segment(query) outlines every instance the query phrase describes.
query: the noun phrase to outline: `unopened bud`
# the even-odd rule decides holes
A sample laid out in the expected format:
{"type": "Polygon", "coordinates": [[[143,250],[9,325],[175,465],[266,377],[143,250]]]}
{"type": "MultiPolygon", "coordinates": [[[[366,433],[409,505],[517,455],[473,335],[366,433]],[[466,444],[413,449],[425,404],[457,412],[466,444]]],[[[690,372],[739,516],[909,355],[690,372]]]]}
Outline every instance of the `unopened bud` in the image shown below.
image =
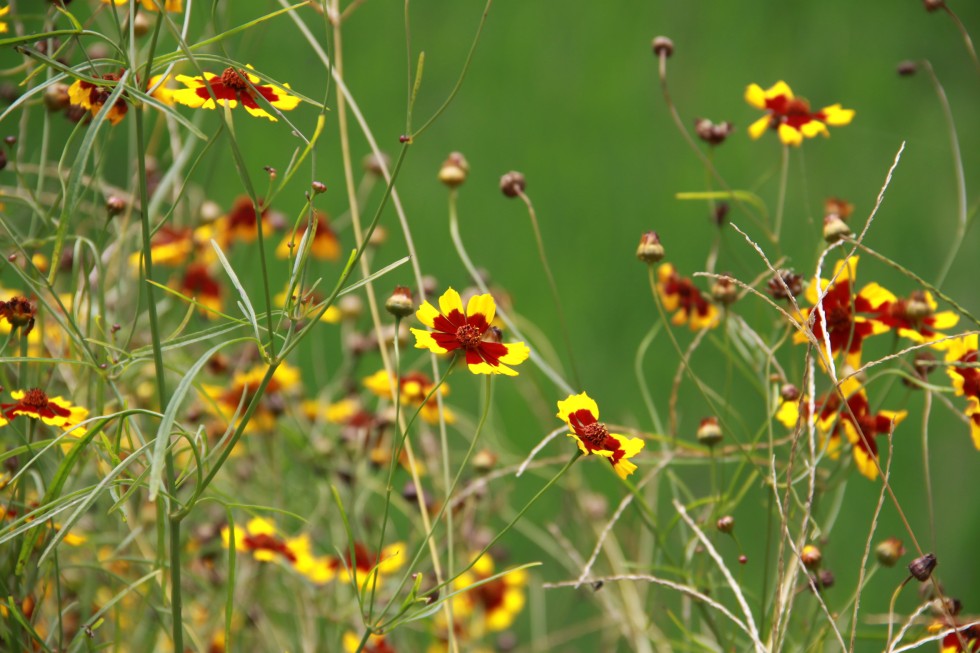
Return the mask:
{"type": "Polygon", "coordinates": [[[819,568],[822,561],[822,553],[815,545],[806,545],[801,552],[801,561],[806,568],[812,570],[819,568]]]}
{"type": "Polygon", "coordinates": [[[816,576],[816,584],[819,590],[830,589],[835,583],[835,576],[830,570],[820,570],[816,576]]]}
{"type": "Polygon", "coordinates": [[[500,190],[506,197],[511,198],[517,197],[525,191],[526,187],[526,179],[522,173],[515,171],[510,171],[502,176],[500,180],[500,190]]]}
{"type": "Polygon", "coordinates": [[[648,264],[653,264],[662,260],[665,255],[665,250],[661,242],[658,234],[654,231],[647,231],[642,236],[636,252],[637,258],[641,261],[648,264]]]}
{"type": "Polygon", "coordinates": [[[723,533],[729,534],[734,531],[735,521],[733,517],[729,515],[727,515],[720,518],[716,521],[716,528],[723,533]]]}
{"type": "Polygon", "coordinates": [[[731,277],[724,276],[716,279],[712,285],[711,290],[711,294],[713,299],[720,304],[727,306],[735,302],[738,297],[738,288],[731,277]]]}
{"type": "Polygon", "coordinates": [[[831,214],[824,217],[823,236],[824,240],[828,243],[834,243],[852,234],[851,230],[841,217],[837,214],[831,214]]]}
{"type": "Polygon", "coordinates": [[[780,387],[780,396],[783,401],[788,402],[793,402],[799,400],[800,393],[799,389],[793,384],[786,383],[780,387]]]}
{"type": "Polygon", "coordinates": [[[125,200],[117,196],[111,196],[106,199],[106,209],[109,216],[115,216],[119,215],[125,211],[127,206],[125,200]]]}
{"type": "Polygon", "coordinates": [[[311,185],[312,189],[315,194],[320,194],[324,193],[327,189],[326,185],[319,181],[314,181],[311,185]]]}
{"type": "Polygon", "coordinates": [[[715,146],[719,145],[724,142],[733,129],[733,124],[728,121],[721,122],[716,124],[709,120],[704,118],[698,118],[695,122],[695,131],[699,138],[710,145],[715,146]]]}
{"type": "Polygon", "coordinates": [[[930,577],[937,564],[937,560],[935,554],[929,553],[915,559],[908,566],[909,572],[915,579],[921,582],[927,581],[930,577]]]}
{"type": "Polygon", "coordinates": [[[747,556],[743,554],[739,556],[738,560],[739,564],[743,565],[747,564],[748,560],[747,556]]]}
{"type": "Polygon", "coordinates": [[[719,228],[724,226],[726,223],[726,218],[730,210],[730,205],[726,202],[718,202],[715,206],[712,212],[712,220],[719,228]]]}
{"type": "Polygon", "coordinates": [[[923,4],[926,11],[931,13],[937,10],[945,7],[945,0],[923,0],[923,4]]]}
{"type": "Polygon", "coordinates": [[[475,454],[473,458],[473,466],[479,473],[486,473],[492,470],[496,465],[498,458],[494,452],[488,449],[482,449],[475,454]]]}
{"type": "Polygon", "coordinates": [[[386,228],[380,225],[375,227],[368,240],[368,245],[377,248],[382,246],[386,241],[388,236],[388,232],[386,228]]]}
{"type": "Polygon", "coordinates": [[[145,12],[138,12],[133,23],[133,32],[136,37],[141,37],[148,33],[151,26],[149,19],[145,12]]]}
{"type": "Polygon", "coordinates": [[[697,440],[701,443],[709,447],[713,447],[719,443],[723,438],[723,434],[718,421],[717,417],[707,417],[702,420],[696,433],[697,440]]]}
{"type": "Polygon", "coordinates": [[[940,617],[947,615],[950,616],[957,616],[962,610],[962,603],[959,599],[952,597],[945,597],[933,599],[930,605],[930,609],[935,616],[940,617]]]}
{"type": "Polygon", "coordinates": [[[43,95],[43,100],[45,105],[48,110],[53,112],[60,111],[66,108],[70,105],[70,99],[68,93],[69,86],[62,83],[55,83],[46,88],[43,95]]]}
{"type": "Polygon", "coordinates": [[[770,295],[775,299],[786,299],[799,296],[803,290],[803,277],[791,270],[784,270],[777,270],[777,275],[771,278],[767,284],[770,295]]]}
{"type": "Polygon", "coordinates": [[[897,75],[905,77],[915,75],[917,71],[917,65],[915,61],[907,60],[899,63],[896,68],[897,75]]]}
{"type": "Polygon", "coordinates": [[[378,177],[382,177],[385,170],[390,168],[390,158],[385,152],[380,152],[378,156],[372,153],[365,156],[362,161],[362,165],[365,171],[378,177]]]}
{"type": "Polygon", "coordinates": [[[895,537],[889,537],[881,542],[876,546],[875,553],[877,560],[883,566],[892,568],[905,553],[905,549],[901,540],[895,537]]]}
{"type": "Polygon", "coordinates": [[[915,322],[932,315],[932,308],[929,304],[923,291],[913,291],[910,295],[905,306],[905,314],[911,321],[915,322]]]}
{"type": "Polygon", "coordinates": [[[276,168],[269,166],[264,166],[263,170],[264,169],[272,180],[276,179],[278,174],[276,168]]]}
{"type": "Polygon", "coordinates": [[[673,54],[674,48],[673,40],[665,36],[657,36],[652,40],[651,45],[653,53],[658,57],[662,56],[669,57],[673,54]]]}
{"type": "Polygon", "coordinates": [[[363,311],[363,300],[357,295],[348,294],[342,297],[338,300],[337,305],[341,313],[342,319],[353,321],[357,320],[361,315],[363,311]]]}
{"type": "Polygon", "coordinates": [[[465,182],[468,176],[469,170],[469,165],[464,156],[459,152],[451,152],[441,166],[437,179],[450,188],[455,188],[465,182]]]}
{"type": "Polygon", "coordinates": [[[415,309],[411,291],[408,287],[402,286],[396,286],[392,294],[385,302],[385,307],[388,312],[397,318],[403,318],[413,313],[415,309]]]}

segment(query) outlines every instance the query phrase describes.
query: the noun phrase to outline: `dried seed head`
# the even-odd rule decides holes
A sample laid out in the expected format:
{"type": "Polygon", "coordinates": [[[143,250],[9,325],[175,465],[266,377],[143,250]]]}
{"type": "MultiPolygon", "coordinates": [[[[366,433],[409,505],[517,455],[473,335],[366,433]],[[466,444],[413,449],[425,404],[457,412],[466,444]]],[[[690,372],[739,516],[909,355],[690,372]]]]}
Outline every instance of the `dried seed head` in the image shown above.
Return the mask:
{"type": "Polygon", "coordinates": [[[821,590],[828,589],[835,584],[835,576],[830,570],[820,570],[816,577],[816,585],[821,590]]]}
{"type": "Polygon", "coordinates": [[[903,77],[912,76],[917,73],[917,63],[910,60],[906,60],[899,63],[896,68],[898,75],[903,77]]]}
{"type": "Polygon", "coordinates": [[[877,560],[883,566],[892,568],[905,553],[905,549],[901,540],[895,537],[889,537],[881,542],[876,546],[875,553],[877,560]]]}
{"type": "Polygon", "coordinates": [[[8,158],[6,152],[0,149],[0,172],[6,168],[8,162],[8,158]]]}
{"type": "Polygon", "coordinates": [[[319,181],[314,181],[311,185],[312,189],[315,194],[321,194],[327,190],[327,188],[325,184],[319,181]]]}
{"type": "Polygon", "coordinates": [[[390,168],[390,156],[384,152],[380,152],[378,156],[371,152],[362,159],[362,166],[367,173],[374,175],[378,177],[383,177],[384,171],[390,168]]]}
{"type": "Polygon", "coordinates": [[[917,580],[921,582],[928,581],[937,564],[936,555],[929,553],[914,559],[908,566],[910,574],[917,580]]]}
{"type": "Polygon", "coordinates": [[[711,288],[711,294],[713,299],[720,304],[727,306],[735,302],[738,297],[738,288],[730,276],[722,276],[715,280],[711,288]]]}
{"type": "Polygon", "coordinates": [[[441,166],[437,179],[450,188],[455,188],[465,182],[468,176],[469,170],[469,165],[464,156],[459,152],[451,152],[441,166]]]}
{"type": "Polygon", "coordinates": [[[841,217],[837,214],[830,214],[824,217],[823,238],[828,243],[834,243],[852,234],[851,230],[841,217]]]}
{"type": "Polygon", "coordinates": [[[720,532],[728,534],[734,531],[735,521],[733,517],[729,515],[727,515],[720,518],[716,521],[716,527],[720,532]]]}
{"type": "Polygon", "coordinates": [[[413,313],[415,308],[411,290],[407,287],[403,286],[396,286],[392,294],[385,302],[385,307],[388,312],[397,318],[403,318],[413,313]]]}
{"type": "Polygon", "coordinates": [[[664,258],[665,250],[656,231],[647,231],[642,236],[636,252],[637,259],[649,265],[655,264],[664,258]]]}
{"type": "Polygon", "coordinates": [[[515,198],[522,194],[526,188],[526,180],[523,174],[517,171],[510,171],[501,177],[499,186],[502,193],[509,198],[515,198]]]}
{"type": "Polygon", "coordinates": [[[822,552],[814,545],[806,545],[801,552],[801,561],[806,568],[812,570],[818,569],[822,561],[822,552]]]}
{"type": "Polygon", "coordinates": [[[710,447],[716,446],[723,438],[723,434],[718,421],[717,417],[707,417],[702,419],[696,434],[697,439],[700,443],[710,447]]]}
{"type": "Polygon", "coordinates": [[[728,136],[733,130],[733,124],[728,121],[721,122],[716,124],[709,120],[704,118],[699,118],[695,120],[695,131],[699,138],[710,145],[715,146],[719,145],[725,141],[728,136]]]}
{"type": "Polygon", "coordinates": [[[672,56],[674,49],[674,45],[672,40],[665,36],[657,36],[652,40],[651,45],[652,50],[655,56],[663,56],[668,57],[672,56]]]}
{"type": "Polygon", "coordinates": [[[777,270],[777,276],[772,277],[767,283],[769,294],[775,299],[786,299],[799,296],[803,290],[803,277],[792,270],[785,269],[777,270]]]}

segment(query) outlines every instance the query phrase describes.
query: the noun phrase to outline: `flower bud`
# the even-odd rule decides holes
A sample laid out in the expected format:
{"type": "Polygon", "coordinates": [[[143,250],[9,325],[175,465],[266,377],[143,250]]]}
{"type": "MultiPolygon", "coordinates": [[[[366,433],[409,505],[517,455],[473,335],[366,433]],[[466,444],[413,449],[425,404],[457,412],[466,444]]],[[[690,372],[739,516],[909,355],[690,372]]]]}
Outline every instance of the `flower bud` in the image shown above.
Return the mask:
{"type": "Polygon", "coordinates": [[[827,215],[824,219],[823,237],[826,242],[832,244],[852,234],[851,230],[841,216],[835,213],[827,215]]]}
{"type": "Polygon", "coordinates": [[[382,246],[386,242],[388,235],[387,229],[380,225],[375,227],[368,240],[368,245],[377,248],[382,246]]]}
{"type": "Polygon", "coordinates": [[[730,276],[723,276],[716,279],[712,285],[711,290],[711,294],[713,299],[720,304],[727,306],[735,302],[738,298],[738,288],[730,276]]]}
{"type": "Polygon", "coordinates": [[[488,449],[482,449],[474,455],[472,465],[479,473],[484,474],[490,472],[495,466],[498,460],[497,455],[492,451],[488,449]]]}
{"type": "Polygon", "coordinates": [[[507,198],[515,198],[522,194],[526,188],[526,179],[522,173],[515,171],[510,171],[502,176],[500,180],[500,190],[507,198]]]}
{"type": "Polygon", "coordinates": [[[311,185],[312,189],[315,194],[321,194],[327,190],[327,188],[325,184],[319,181],[314,181],[311,185]]]}
{"type": "Polygon", "coordinates": [[[411,291],[408,287],[402,286],[396,286],[392,294],[385,302],[385,307],[388,312],[397,318],[403,318],[413,313],[415,309],[411,291]]]}
{"type": "Polygon", "coordinates": [[[926,11],[931,13],[937,10],[945,7],[945,0],[923,0],[923,4],[926,11]]]}
{"type": "Polygon", "coordinates": [[[814,545],[807,545],[803,547],[800,555],[801,561],[806,568],[812,570],[818,569],[822,561],[822,552],[814,545]]]}
{"type": "Polygon", "coordinates": [[[816,584],[819,589],[828,589],[835,584],[835,575],[829,570],[820,570],[816,577],[816,584]]]}
{"type": "Polygon", "coordinates": [[[795,385],[787,383],[781,386],[780,391],[780,396],[783,401],[788,402],[794,402],[798,400],[800,396],[800,391],[795,385]]]}
{"type": "Polygon", "coordinates": [[[730,205],[726,202],[718,202],[714,207],[711,218],[715,225],[720,228],[726,224],[726,218],[730,210],[730,205]]]}
{"type": "Polygon", "coordinates": [[[390,157],[382,151],[378,157],[373,153],[366,155],[362,160],[362,166],[367,173],[374,175],[378,177],[382,177],[385,170],[390,168],[390,157]]]}
{"type": "Polygon", "coordinates": [[[914,559],[908,566],[910,574],[917,580],[921,582],[928,581],[937,564],[936,555],[929,553],[914,559]]]}
{"type": "Polygon", "coordinates": [[[909,297],[905,304],[905,315],[910,321],[915,322],[919,321],[931,315],[933,311],[927,300],[924,291],[913,291],[909,297]]]}
{"type": "Polygon", "coordinates": [[[799,296],[803,290],[803,277],[791,270],[782,269],[777,271],[777,275],[769,279],[767,286],[769,293],[773,298],[779,300],[799,296]]]}
{"type": "Polygon", "coordinates": [[[733,124],[728,121],[721,122],[716,124],[709,120],[704,118],[699,118],[695,120],[695,132],[699,138],[710,145],[715,146],[719,145],[725,141],[728,136],[733,130],[733,124]]]}
{"type": "Polygon", "coordinates": [[[952,597],[945,597],[933,599],[930,605],[930,609],[935,616],[940,617],[945,615],[954,616],[958,615],[962,610],[962,603],[959,599],[952,597]]]}
{"type": "Polygon", "coordinates": [[[905,77],[915,75],[917,71],[917,64],[913,61],[907,60],[899,63],[896,68],[897,75],[905,77]]]}
{"type": "Polygon", "coordinates": [[[720,532],[728,534],[733,532],[735,525],[735,521],[733,517],[729,515],[727,515],[720,518],[716,521],[716,527],[720,532]]]}
{"type": "Polygon", "coordinates": [[[119,215],[125,211],[127,206],[125,200],[117,196],[111,196],[106,199],[106,210],[109,216],[115,216],[119,215]]]}
{"type": "Polygon", "coordinates": [[[702,419],[699,427],[696,433],[697,440],[701,443],[709,447],[713,447],[719,443],[723,438],[723,434],[718,421],[717,417],[709,417],[702,419]]]}
{"type": "Polygon", "coordinates": [[[743,554],[739,556],[738,560],[739,564],[743,565],[747,564],[748,560],[747,556],[743,554]]]}
{"type": "Polygon", "coordinates": [[[43,99],[45,106],[48,110],[53,112],[62,110],[66,108],[70,105],[70,99],[68,93],[69,86],[62,83],[55,83],[46,88],[43,95],[43,99]]]}
{"type": "Polygon", "coordinates": [[[469,166],[464,156],[458,152],[451,152],[444,162],[438,174],[438,178],[442,183],[451,188],[455,188],[465,182],[468,176],[469,170],[469,166]]]}
{"type": "Polygon", "coordinates": [[[648,264],[654,264],[664,259],[665,251],[656,231],[648,231],[642,235],[636,253],[637,258],[641,261],[648,264]]]}
{"type": "Polygon", "coordinates": [[[342,319],[353,321],[359,318],[363,311],[363,301],[358,295],[349,294],[340,298],[337,303],[337,306],[341,312],[342,319]]]}
{"type": "MultiPolygon", "coordinates": [[[[150,20],[146,13],[141,11],[136,13],[135,19],[133,23],[133,32],[136,37],[141,37],[147,34],[151,26],[150,20]]],[[[128,31],[128,24],[125,26],[128,31]]]]}
{"type": "Polygon", "coordinates": [[[656,36],[651,43],[651,47],[654,54],[659,57],[662,56],[669,57],[673,54],[674,48],[673,40],[665,36],[656,36]]]}
{"type": "Polygon", "coordinates": [[[881,542],[876,546],[875,553],[877,560],[883,566],[892,568],[905,553],[905,549],[901,540],[895,537],[889,537],[881,542]]]}

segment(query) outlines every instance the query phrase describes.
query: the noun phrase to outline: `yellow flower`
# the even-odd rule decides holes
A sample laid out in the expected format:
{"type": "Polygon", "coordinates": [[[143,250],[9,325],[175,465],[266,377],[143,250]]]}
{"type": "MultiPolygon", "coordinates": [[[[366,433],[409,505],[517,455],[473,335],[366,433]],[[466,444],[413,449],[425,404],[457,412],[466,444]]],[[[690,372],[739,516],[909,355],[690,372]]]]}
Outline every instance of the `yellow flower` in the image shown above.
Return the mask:
{"type": "Polygon", "coordinates": [[[678,275],[673,265],[669,263],[664,263],[657,269],[658,275],[657,290],[666,311],[675,313],[671,321],[676,326],[687,324],[692,331],[717,327],[719,316],[717,308],[707,300],[690,279],[678,275]]]}
{"type": "Polygon", "coordinates": [[[644,441],[638,438],[629,438],[622,435],[610,433],[604,423],[598,421],[599,411],[596,403],[584,392],[577,395],[572,395],[557,403],[559,411],[557,417],[565,422],[573,431],[569,436],[575,438],[581,451],[586,454],[593,454],[607,458],[620,478],[626,478],[638,468],[629,460],[644,448],[644,441]]]}
{"type": "Polygon", "coordinates": [[[750,136],[754,139],[760,138],[768,128],[777,130],[781,141],[787,145],[799,146],[804,138],[812,138],[818,135],[829,136],[826,125],[841,126],[849,124],[855,114],[854,110],[844,109],[838,104],[828,106],[815,113],[811,112],[809,101],[795,97],[789,86],[784,81],[780,81],[765,91],[757,84],[750,84],[745,91],[745,100],[752,106],[767,111],[767,115],[754,122],[748,129],[750,136]]]}
{"type": "Polygon", "coordinates": [[[453,584],[456,590],[470,589],[458,595],[453,605],[454,611],[460,617],[470,616],[475,613],[482,617],[482,627],[478,631],[498,632],[509,628],[526,603],[525,588],[527,584],[527,573],[523,569],[511,571],[496,579],[485,581],[495,573],[494,562],[490,554],[483,554],[469,570],[459,575],[453,584]],[[483,584],[477,585],[482,580],[483,584]]]}
{"type": "MultiPolygon", "coordinates": [[[[438,404],[433,396],[423,405],[426,398],[433,389],[434,383],[429,377],[418,371],[404,374],[400,380],[400,402],[404,405],[421,406],[420,416],[427,422],[431,424],[439,424],[439,411],[438,404]]],[[[391,399],[391,386],[395,384],[392,376],[382,369],[364,380],[364,386],[373,393],[382,398],[391,399]]],[[[451,425],[455,420],[455,415],[443,405],[443,411],[445,422],[451,425]]],[[[449,394],[449,386],[444,383],[439,390],[439,394],[445,396],[449,394]]]]}
{"type": "Polygon", "coordinates": [[[206,71],[202,77],[176,75],[176,80],[187,87],[172,92],[172,97],[175,102],[194,108],[216,109],[216,103],[234,109],[240,102],[251,116],[268,118],[271,122],[278,119],[270,114],[257,103],[256,96],[260,95],[275,108],[282,110],[293,110],[301,101],[287,92],[289,85],[285,83],[281,88],[268,84],[263,84],[257,76],[249,72],[253,66],[247,65],[245,69],[226,68],[220,76],[206,71]]]}
{"type": "MultiPolygon", "coordinates": [[[[141,0],[142,7],[149,11],[158,11],[158,4],[164,7],[165,11],[170,12],[183,12],[183,0],[141,0]]],[[[102,0],[102,4],[112,4],[119,6],[127,4],[129,0],[102,0]]]]}

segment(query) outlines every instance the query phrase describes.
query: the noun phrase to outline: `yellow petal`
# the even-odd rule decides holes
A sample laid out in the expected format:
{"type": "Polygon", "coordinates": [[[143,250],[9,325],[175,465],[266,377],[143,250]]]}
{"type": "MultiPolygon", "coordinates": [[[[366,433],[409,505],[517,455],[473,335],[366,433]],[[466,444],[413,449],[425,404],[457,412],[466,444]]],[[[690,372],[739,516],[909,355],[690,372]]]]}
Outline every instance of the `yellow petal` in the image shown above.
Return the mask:
{"type": "Polygon", "coordinates": [[[443,315],[447,316],[455,310],[461,313],[463,312],[463,305],[459,293],[450,287],[439,299],[439,304],[440,310],[443,315]]]}
{"type": "Polygon", "coordinates": [[[631,458],[638,454],[645,446],[645,442],[639,438],[631,438],[618,434],[609,434],[620,443],[620,447],[624,453],[624,458],[631,458]]]}
{"type": "Polygon", "coordinates": [[[517,376],[519,373],[503,364],[493,366],[485,362],[481,362],[476,364],[469,364],[468,368],[472,374],[500,374],[508,376],[517,376]]]}
{"type": "Polygon", "coordinates": [[[416,317],[421,323],[430,328],[434,328],[434,321],[440,314],[438,310],[431,304],[427,300],[416,310],[416,317]]]}
{"type": "Polygon", "coordinates": [[[893,303],[897,301],[896,296],[876,282],[872,282],[863,287],[859,294],[871,304],[873,308],[877,308],[884,303],[893,303]]]}
{"type": "Polygon", "coordinates": [[[783,401],[775,416],[777,420],[787,428],[794,429],[797,425],[799,418],[799,406],[798,401],[783,401]]]}
{"type": "Polygon", "coordinates": [[[495,303],[491,294],[482,294],[471,297],[467,304],[466,315],[471,316],[479,314],[484,315],[487,323],[490,324],[493,320],[495,312],[495,303]]]}
{"type": "Polygon", "coordinates": [[[557,417],[568,424],[569,420],[569,415],[580,410],[585,410],[592,414],[597,420],[599,416],[599,410],[595,401],[588,396],[585,391],[577,395],[571,395],[565,399],[557,402],[558,411],[557,417]]]}
{"type": "Polygon", "coordinates": [[[391,390],[392,381],[391,377],[386,370],[382,369],[364,379],[363,384],[369,391],[382,398],[389,399],[392,397],[391,390]]]}
{"type": "Polygon", "coordinates": [[[530,352],[526,344],[521,341],[516,343],[507,343],[504,345],[507,349],[507,353],[499,358],[500,362],[507,365],[516,365],[521,363],[528,359],[530,352]]]}
{"type": "Polygon", "coordinates": [[[787,145],[798,146],[802,143],[803,137],[802,133],[796,129],[784,123],[779,125],[778,132],[781,142],[787,145]]]}
{"type": "Polygon", "coordinates": [[[852,120],[855,114],[855,110],[843,109],[840,104],[835,104],[821,109],[824,116],[824,122],[829,125],[836,126],[841,126],[849,124],[852,120]]]}
{"type": "Polygon", "coordinates": [[[636,465],[625,458],[621,459],[613,465],[615,471],[621,479],[625,479],[637,469],[636,465]]]}
{"type": "Polygon", "coordinates": [[[441,347],[435,340],[430,332],[421,329],[411,328],[411,331],[416,339],[415,348],[424,349],[428,349],[434,353],[441,354],[447,353],[447,350],[441,347]]]}
{"type": "MultiPolygon", "coordinates": [[[[756,108],[765,109],[766,94],[759,85],[753,83],[748,86],[745,91],[744,96],[745,101],[756,108]]],[[[768,117],[764,119],[768,122],[768,117]]],[[[758,138],[758,136],[753,136],[753,138],[758,138]]]]}
{"type": "Polygon", "coordinates": [[[788,99],[793,100],[794,95],[791,89],[785,81],[781,80],[765,91],[765,97],[768,99],[772,99],[780,96],[784,96],[788,99]]]}
{"type": "Polygon", "coordinates": [[[800,131],[805,138],[812,138],[821,135],[828,137],[829,133],[824,124],[817,120],[812,120],[800,126],[800,131]]]}
{"type": "Polygon", "coordinates": [[[937,330],[948,329],[956,326],[959,320],[959,315],[951,311],[945,311],[943,312],[937,313],[933,316],[934,318],[932,328],[937,330]]]}
{"type": "Polygon", "coordinates": [[[751,138],[755,140],[759,139],[768,129],[771,121],[770,116],[766,115],[753,122],[748,128],[748,132],[751,138]]]}

